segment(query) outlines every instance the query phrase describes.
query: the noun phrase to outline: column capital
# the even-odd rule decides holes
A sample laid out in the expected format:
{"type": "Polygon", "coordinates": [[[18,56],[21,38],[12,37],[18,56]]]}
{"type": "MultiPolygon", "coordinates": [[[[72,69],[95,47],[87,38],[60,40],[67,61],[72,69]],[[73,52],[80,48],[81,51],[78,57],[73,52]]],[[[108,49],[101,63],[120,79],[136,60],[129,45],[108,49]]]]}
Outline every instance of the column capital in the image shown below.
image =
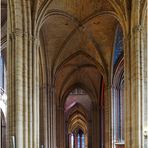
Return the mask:
{"type": "Polygon", "coordinates": [[[144,27],[143,26],[139,24],[140,25],[135,25],[137,26],[133,27],[133,31],[134,35],[136,33],[141,33],[144,29],[144,27]]]}
{"type": "Polygon", "coordinates": [[[142,0],[137,0],[138,9],[139,7],[140,9],[142,2],[142,0]]]}
{"type": "Polygon", "coordinates": [[[116,91],[120,90],[120,87],[118,86],[112,86],[113,91],[114,90],[118,90],[116,91]]]}
{"type": "Polygon", "coordinates": [[[13,39],[17,36],[20,37],[25,37],[29,39],[30,40],[35,41],[33,42],[37,43],[38,46],[39,44],[39,39],[28,32],[26,32],[19,28],[15,28],[13,32],[9,33],[10,38],[13,39]]]}
{"type": "Polygon", "coordinates": [[[11,38],[12,37],[13,38],[15,36],[19,36],[23,37],[24,36],[28,36],[29,33],[28,32],[24,32],[23,30],[19,28],[15,28],[14,31],[9,34],[11,38]]]}

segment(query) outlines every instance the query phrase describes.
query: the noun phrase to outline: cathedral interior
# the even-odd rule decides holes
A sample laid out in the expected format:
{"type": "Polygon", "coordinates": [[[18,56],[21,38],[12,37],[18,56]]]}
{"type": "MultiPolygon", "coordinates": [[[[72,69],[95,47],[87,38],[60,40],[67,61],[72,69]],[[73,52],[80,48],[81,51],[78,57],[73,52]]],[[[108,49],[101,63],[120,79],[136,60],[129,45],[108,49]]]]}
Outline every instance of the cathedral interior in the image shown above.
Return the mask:
{"type": "Polygon", "coordinates": [[[148,148],[148,61],[147,16],[147,0],[1,0],[1,9],[0,62],[0,148],[148,148]]]}

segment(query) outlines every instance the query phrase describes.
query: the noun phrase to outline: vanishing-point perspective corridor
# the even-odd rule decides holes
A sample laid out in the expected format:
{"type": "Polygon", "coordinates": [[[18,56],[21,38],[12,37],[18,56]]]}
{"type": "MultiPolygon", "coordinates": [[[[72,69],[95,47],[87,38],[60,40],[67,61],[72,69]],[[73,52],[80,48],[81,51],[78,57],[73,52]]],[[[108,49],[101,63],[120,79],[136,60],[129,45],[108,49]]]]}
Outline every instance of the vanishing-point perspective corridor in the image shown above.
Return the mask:
{"type": "Polygon", "coordinates": [[[147,16],[147,0],[1,0],[1,18],[0,73],[0,148],[148,148],[148,75],[147,16]]]}

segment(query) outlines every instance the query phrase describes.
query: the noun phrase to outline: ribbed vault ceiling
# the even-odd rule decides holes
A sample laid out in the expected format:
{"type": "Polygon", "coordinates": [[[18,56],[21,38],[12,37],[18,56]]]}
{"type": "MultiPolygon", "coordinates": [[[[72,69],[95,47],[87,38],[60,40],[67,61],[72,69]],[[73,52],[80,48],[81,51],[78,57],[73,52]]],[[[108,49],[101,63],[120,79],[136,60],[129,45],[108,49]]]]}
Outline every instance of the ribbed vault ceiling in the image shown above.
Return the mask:
{"type": "Polygon", "coordinates": [[[113,49],[114,47],[115,32],[118,22],[114,17],[104,12],[106,11],[113,10],[111,6],[107,1],[101,0],[75,0],[71,1],[67,0],[53,0],[48,7],[47,16],[45,21],[41,28],[40,32],[40,36],[41,48],[44,53],[44,57],[47,65],[48,73],[52,73],[54,77],[55,81],[56,93],[60,100],[64,95],[70,88],[76,84],[82,84],[86,89],[92,93],[94,98],[99,98],[100,95],[101,79],[107,77],[108,73],[111,69],[113,49]]]}

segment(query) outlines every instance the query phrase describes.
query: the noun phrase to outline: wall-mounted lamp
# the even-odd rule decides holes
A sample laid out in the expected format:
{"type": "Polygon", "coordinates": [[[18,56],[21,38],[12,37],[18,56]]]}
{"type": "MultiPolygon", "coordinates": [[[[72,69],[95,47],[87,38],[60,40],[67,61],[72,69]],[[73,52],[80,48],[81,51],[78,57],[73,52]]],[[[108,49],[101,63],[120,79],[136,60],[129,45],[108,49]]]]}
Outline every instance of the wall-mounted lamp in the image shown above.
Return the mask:
{"type": "Polygon", "coordinates": [[[148,139],[148,131],[144,131],[144,138],[147,139],[148,139]]]}

